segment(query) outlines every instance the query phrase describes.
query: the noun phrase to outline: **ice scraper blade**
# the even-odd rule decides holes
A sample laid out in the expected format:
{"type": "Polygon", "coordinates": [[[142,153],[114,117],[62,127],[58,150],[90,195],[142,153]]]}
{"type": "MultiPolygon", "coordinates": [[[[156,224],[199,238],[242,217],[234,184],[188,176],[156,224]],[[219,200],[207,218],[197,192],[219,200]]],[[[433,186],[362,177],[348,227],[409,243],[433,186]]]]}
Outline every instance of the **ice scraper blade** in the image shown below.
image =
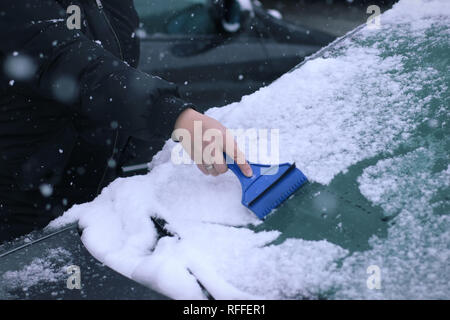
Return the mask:
{"type": "Polygon", "coordinates": [[[263,219],[274,209],[278,207],[292,195],[297,190],[308,182],[306,176],[294,164],[286,163],[275,165],[268,165],[249,163],[253,171],[253,177],[246,177],[241,171],[237,164],[232,161],[227,156],[227,165],[233,171],[240,181],[242,188],[242,204],[251,210],[259,219],[263,219]]]}

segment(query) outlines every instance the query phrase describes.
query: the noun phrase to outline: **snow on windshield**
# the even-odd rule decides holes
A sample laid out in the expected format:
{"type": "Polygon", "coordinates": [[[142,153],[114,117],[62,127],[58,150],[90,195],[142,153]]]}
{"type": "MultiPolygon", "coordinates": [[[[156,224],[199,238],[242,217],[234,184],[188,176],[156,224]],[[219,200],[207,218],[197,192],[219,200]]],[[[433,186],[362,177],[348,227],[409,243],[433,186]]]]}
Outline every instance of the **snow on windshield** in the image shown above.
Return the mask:
{"type": "Polygon", "coordinates": [[[7,289],[11,290],[18,289],[24,291],[28,291],[29,288],[41,282],[58,282],[67,278],[66,268],[62,268],[60,264],[69,262],[69,266],[72,259],[70,252],[61,247],[60,248],[48,249],[45,252],[44,258],[35,258],[28,264],[24,266],[19,270],[15,271],[7,271],[2,274],[1,281],[0,292],[7,289]]]}
{"type": "Polygon", "coordinates": [[[402,0],[382,16],[380,30],[363,29],[340,43],[320,57],[285,75],[271,85],[229,106],[209,110],[208,114],[218,119],[230,128],[276,128],[280,130],[280,161],[295,162],[312,182],[327,186],[339,174],[345,174],[349,167],[368,159],[377,160],[365,168],[357,179],[349,182],[357,184],[361,194],[375,206],[381,207],[385,216],[390,218],[387,238],[372,237],[369,251],[352,252],[326,240],[314,241],[290,238],[279,244],[272,243],[280,234],[279,230],[255,232],[250,226],[261,223],[242,206],[240,185],[231,172],[218,178],[205,177],[192,165],[175,165],[169,159],[174,143],[169,141],[151,164],[152,171],[145,176],[115,180],[94,202],[76,206],[50,225],[54,227],[78,220],[83,232],[82,240],[92,254],[110,267],[173,298],[204,299],[204,295],[196,280],[197,278],[216,299],[256,298],[448,298],[450,294],[448,266],[450,261],[450,225],[448,199],[450,180],[449,155],[449,85],[450,1],[402,0]],[[151,220],[152,216],[164,218],[168,223],[167,228],[179,236],[157,239],[157,232],[151,220]],[[367,267],[376,265],[381,271],[381,289],[370,289],[367,285],[367,267]]]}

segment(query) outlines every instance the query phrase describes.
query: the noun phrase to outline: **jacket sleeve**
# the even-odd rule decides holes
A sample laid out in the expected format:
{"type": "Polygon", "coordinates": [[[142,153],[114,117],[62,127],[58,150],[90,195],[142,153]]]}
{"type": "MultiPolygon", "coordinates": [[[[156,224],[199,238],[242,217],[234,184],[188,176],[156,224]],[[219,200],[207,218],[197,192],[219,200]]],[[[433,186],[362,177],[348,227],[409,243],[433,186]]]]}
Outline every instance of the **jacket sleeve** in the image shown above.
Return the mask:
{"type": "Polygon", "coordinates": [[[79,30],[69,30],[66,25],[66,9],[62,7],[54,0],[1,0],[0,9],[0,63],[6,67],[0,69],[1,87],[5,88],[14,83],[14,90],[19,93],[38,96],[42,98],[59,102],[63,106],[103,126],[117,123],[120,127],[131,135],[147,140],[156,137],[170,138],[176,119],[183,110],[192,106],[179,98],[176,85],[133,68],[93,41],[89,39],[79,30]],[[28,77],[24,77],[23,66],[10,66],[18,57],[25,59],[25,66],[34,72],[28,77]]]}

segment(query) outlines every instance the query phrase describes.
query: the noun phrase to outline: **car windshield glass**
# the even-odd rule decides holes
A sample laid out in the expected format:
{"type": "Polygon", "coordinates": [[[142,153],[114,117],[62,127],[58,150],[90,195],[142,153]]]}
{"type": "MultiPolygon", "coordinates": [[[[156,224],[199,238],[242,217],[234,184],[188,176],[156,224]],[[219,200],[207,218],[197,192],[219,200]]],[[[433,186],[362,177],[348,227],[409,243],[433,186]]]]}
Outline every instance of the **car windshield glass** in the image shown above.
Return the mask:
{"type": "Polygon", "coordinates": [[[379,25],[364,27],[268,86],[232,105],[211,109],[207,113],[243,135],[253,134],[240,141],[256,143],[271,134],[271,151],[279,150],[279,162],[295,162],[311,181],[262,223],[241,204],[241,186],[231,172],[217,178],[203,176],[194,165],[179,164],[179,145],[170,140],[151,164],[149,175],[116,180],[93,202],[76,206],[51,224],[56,228],[78,220],[83,231],[82,241],[96,258],[123,274],[174,298],[206,298],[195,278],[200,279],[203,287],[220,299],[253,298],[370,298],[413,299],[426,298],[448,298],[450,291],[449,256],[450,133],[449,104],[450,3],[446,0],[416,1],[402,0],[383,15],[379,25]],[[158,231],[165,228],[168,236],[158,237],[158,231]],[[155,222],[155,217],[168,223],[162,226],[155,222]]]}
{"type": "Polygon", "coordinates": [[[210,11],[210,0],[134,0],[135,7],[139,15],[143,30],[148,34],[211,34],[215,32],[215,22],[210,11]]]}

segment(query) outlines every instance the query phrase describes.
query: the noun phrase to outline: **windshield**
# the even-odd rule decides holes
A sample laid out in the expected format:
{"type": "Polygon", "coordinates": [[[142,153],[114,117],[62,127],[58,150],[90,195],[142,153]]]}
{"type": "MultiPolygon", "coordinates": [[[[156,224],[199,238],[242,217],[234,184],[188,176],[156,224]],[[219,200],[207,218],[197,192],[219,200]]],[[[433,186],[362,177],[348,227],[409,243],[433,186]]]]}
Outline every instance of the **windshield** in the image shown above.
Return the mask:
{"type": "Polygon", "coordinates": [[[169,141],[151,165],[152,170],[147,176],[116,180],[93,202],[75,207],[53,223],[56,227],[78,220],[83,231],[82,240],[93,255],[117,271],[173,298],[205,298],[195,278],[200,279],[204,287],[218,299],[253,298],[389,298],[393,299],[448,298],[450,291],[449,259],[450,123],[448,107],[450,103],[449,85],[450,4],[444,0],[414,2],[403,0],[383,15],[380,29],[364,28],[334,45],[320,57],[312,59],[268,86],[232,105],[209,110],[208,114],[218,119],[230,128],[265,128],[279,130],[280,162],[295,162],[311,181],[262,224],[240,204],[241,192],[239,183],[231,173],[217,179],[206,179],[191,165],[175,165],[170,159],[175,143],[169,141]],[[158,238],[151,216],[167,220],[167,229],[177,236],[158,238]],[[379,279],[371,283],[373,273],[379,279]]]}

